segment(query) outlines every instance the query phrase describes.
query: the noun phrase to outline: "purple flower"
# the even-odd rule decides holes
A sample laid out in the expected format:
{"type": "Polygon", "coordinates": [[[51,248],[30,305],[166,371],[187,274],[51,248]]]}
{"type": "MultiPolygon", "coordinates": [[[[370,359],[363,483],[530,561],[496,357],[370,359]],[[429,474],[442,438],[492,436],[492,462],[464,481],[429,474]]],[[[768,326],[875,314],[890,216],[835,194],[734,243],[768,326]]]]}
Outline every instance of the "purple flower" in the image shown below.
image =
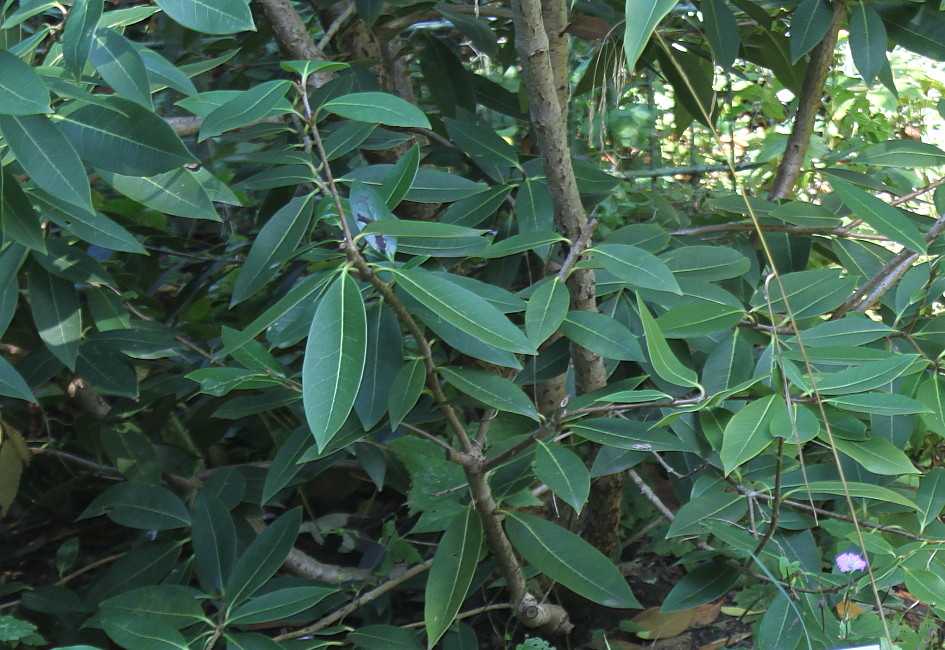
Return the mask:
{"type": "Polygon", "coordinates": [[[838,570],[842,573],[865,570],[867,566],[865,559],[859,554],[852,552],[846,552],[839,555],[835,560],[838,570]]]}

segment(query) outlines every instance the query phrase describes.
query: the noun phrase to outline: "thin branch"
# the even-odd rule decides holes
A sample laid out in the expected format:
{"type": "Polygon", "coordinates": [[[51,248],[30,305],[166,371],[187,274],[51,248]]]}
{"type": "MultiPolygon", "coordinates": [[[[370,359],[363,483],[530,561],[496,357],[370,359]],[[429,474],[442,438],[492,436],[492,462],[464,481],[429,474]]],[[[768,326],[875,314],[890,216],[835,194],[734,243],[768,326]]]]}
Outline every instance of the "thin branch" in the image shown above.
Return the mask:
{"type": "Polygon", "coordinates": [[[343,11],[333,20],[316,46],[318,50],[323,52],[326,47],[348,19],[356,12],[356,3],[351,0],[343,11]]]}
{"type": "Polygon", "coordinates": [[[592,235],[598,224],[598,219],[592,218],[588,222],[583,230],[575,241],[571,243],[570,249],[557,274],[557,278],[561,281],[566,281],[572,269],[589,245],[592,235]]]}
{"type": "Polygon", "coordinates": [[[793,193],[803,165],[813,132],[815,120],[820,108],[826,80],[834,55],[839,32],[845,12],[844,2],[834,1],[832,21],[825,35],[819,44],[815,46],[811,53],[806,75],[798,99],[798,107],[793,127],[769,194],[769,200],[787,198],[793,193]]]}
{"type": "Polygon", "coordinates": [[[311,625],[301,629],[274,637],[275,642],[296,638],[317,632],[337,622],[365,605],[370,603],[404,583],[430,569],[433,563],[432,558],[406,571],[402,574],[389,580],[340,608],[311,625]]]}
{"type": "Polygon", "coordinates": [[[732,165],[722,164],[692,165],[675,167],[631,170],[615,173],[626,179],[652,178],[681,175],[697,175],[709,173],[739,171],[755,169],[763,166],[768,163],[744,161],[732,165]]]}
{"type": "Polygon", "coordinates": [[[766,232],[782,232],[800,235],[818,235],[834,237],[845,237],[880,241],[885,242],[891,241],[886,237],[876,233],[857,232],[846,226],[828,228],[782,224],[761,224],[757,226],[750,222],[732,222],[682,228],[670,231],[669,235],[680,236],[696,236],[719,233],[740,232],[756,232],[760,230],[766,232]]]}
{"type": "MultiPolygon", "coordinates": [[[[322,51],[313,41],[307,27],[292,4],[289,0],[256,0],[257,4],[261,6],[272,28],[280,47],[284,53],[293,59],[302,60],[328,60],[322,51]]],[[[308,77],[308,84],[316,89],[323,86],[334,78],[334,74],[330,72],[315,72],[308,77]]]]}

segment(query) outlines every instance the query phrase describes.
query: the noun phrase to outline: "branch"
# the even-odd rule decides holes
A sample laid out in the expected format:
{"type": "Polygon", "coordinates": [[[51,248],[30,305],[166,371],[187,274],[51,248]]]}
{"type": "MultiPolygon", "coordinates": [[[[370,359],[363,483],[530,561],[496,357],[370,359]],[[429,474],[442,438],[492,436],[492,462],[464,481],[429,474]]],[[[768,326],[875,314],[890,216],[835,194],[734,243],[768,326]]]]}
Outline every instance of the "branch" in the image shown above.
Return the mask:
{"type": "Polygon", "coordinates": [[[761,224],[757,226],[749,221],[742,223],[723,223],[683,228],[672,230],[669,234],[679,236],[695,236],[707,234],[733,232],[756,232],[760,230],[768,232],[783,232],[801,235],[812,235],[835,236],[875,240],[889,242],[888,238],[874,233],[863,233],[851,231],[850,226],[843,226],[832,228],[822,228],[805,226],[770,224],[761,224]]]}
{"type": "MultiPolygon", "coordinates": [[[[272,28],[280,47],[287,56],[298,60],[329,60],[313,41],[307,27],[289,0],[255,0],[261,6],[272,28]]],[[[323,86],[334,78],[334,74],[327,72],[316,72],[309,76],[308,84],[315,88],[323,86]]]]}
{"type": "Polygon", "coordinates": [[[631,170],[617,173],[625,179],[648,178],[682,175],[695,175],[718,172],[725,172],[749,170],[761,167],[768,163],[744,161],[732,165],[724,164],[694,165],[664,168],[631,170]]]}
{"type": "Polygon", "coordinates": [[[842,2],[835,0],[832,23],[823,39],[813,50],[811,54],[806,75],[798,99],[798,107],[793,127],[769,194],[769,200],[775,200],[789,197],[793,193],[796,182],[801,173],[803,164],[813,133],[815,119],[821,106],[825,82],[834,56],[839,31],[846,8],[842,2]]]}

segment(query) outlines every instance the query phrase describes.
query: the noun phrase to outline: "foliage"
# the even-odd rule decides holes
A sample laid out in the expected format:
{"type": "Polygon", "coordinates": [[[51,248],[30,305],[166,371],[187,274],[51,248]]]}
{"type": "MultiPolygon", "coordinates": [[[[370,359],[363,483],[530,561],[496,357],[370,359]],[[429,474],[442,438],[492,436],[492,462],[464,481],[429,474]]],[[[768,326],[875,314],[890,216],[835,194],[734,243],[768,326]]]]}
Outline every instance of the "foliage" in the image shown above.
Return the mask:
{"type": "Polygon", "coordinates": [[[511,5],[195,0],[41,2],[9,0],[0,7],[0,330],[4,331],[0,375],[0,516],[24,557],[30,531],[53,524],[36,566],[16,565],[0,582],[6,642],[100,648],[391,648],[548,647],[578,624],[614,632],[627,610],[653,605],[689,615],[728,596],[750,623],[757,648],[828,648],[884,640],[892,647],[933,647],[942,640],[945,479],[941,456],[945,424],[943,277],[940,267],[945,150],[919,139],[945,116],[928,117],[943,82],[921,70],[945,58],[945,12],[934,2],[625,1],[515,3],[511,5]],[[647,551],[686,569],[665,594],[648,588],[634,561],[647,551]],[[834,563],[854,552],[866,564],[834,563]]]}

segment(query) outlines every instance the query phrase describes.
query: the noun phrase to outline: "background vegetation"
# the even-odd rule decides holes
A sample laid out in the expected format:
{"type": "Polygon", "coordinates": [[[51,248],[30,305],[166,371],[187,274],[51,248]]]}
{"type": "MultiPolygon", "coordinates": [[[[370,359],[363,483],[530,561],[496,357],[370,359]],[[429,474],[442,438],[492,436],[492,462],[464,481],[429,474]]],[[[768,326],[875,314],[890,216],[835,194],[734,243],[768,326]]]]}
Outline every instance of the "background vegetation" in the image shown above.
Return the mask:
{"type": "Polygon", "coordinates": [[[881,642],[888,648],[939,648],[945,638],[945,565],[937,552],[945,537],[945,392],[940,374],[945,341],[939,235],[945,231],[940,60],[945,60],[945,16],[937,1],[678,0],[461,2],[232,0],[78,1],[6,0],[0,8],[0,330],[4,331],[0,367],[0,641],[12,647],[167,649],[578,647],[831,648],[881,642]]]}

